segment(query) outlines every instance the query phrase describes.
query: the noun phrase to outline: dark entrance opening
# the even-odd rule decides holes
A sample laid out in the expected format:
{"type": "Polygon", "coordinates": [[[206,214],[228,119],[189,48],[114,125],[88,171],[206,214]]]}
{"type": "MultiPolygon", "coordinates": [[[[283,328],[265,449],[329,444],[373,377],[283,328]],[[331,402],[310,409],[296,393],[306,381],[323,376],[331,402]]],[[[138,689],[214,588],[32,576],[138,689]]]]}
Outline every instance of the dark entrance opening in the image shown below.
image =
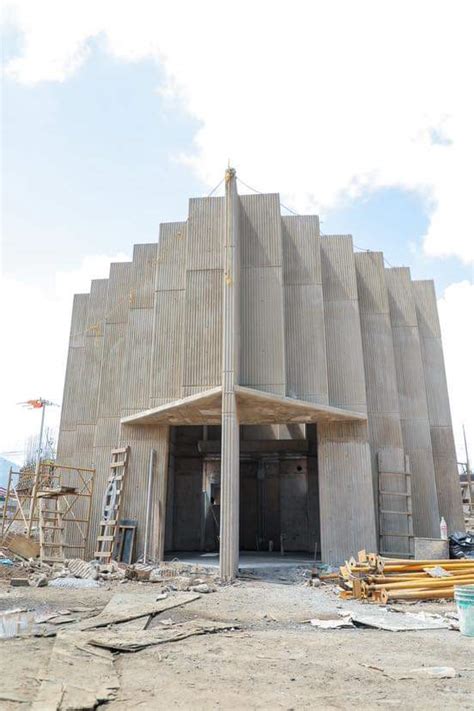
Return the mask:
{"type": "MultiPolygon", "coordinates": [[[[275,427],[266,435],[262,427],[241,427],[240,482],[240,551],[291,552],[320,553],[317,451],[315,424],[298,429],[299,437],[275,439],[275,427]]],[[[214,426],[203,427],[184,426],[171,428],[165,550],[169,553],[198,551],[211,553],[219,551],[220,501],[220,427],[214,426]]]]}

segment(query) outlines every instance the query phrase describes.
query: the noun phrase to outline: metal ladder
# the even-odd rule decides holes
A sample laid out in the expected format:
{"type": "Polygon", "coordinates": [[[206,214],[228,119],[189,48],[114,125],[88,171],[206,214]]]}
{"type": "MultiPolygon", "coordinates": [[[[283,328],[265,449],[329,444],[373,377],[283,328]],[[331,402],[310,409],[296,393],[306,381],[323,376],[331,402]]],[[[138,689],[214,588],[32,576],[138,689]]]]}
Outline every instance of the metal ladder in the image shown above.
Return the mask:
{"type": "Polygon", "coordinates": [[[39,500],[39,522],[40,544],[40,561],[46,563],[65,563],[65,551],[64,528],[63,513],[61,509],[61,494],[39,492],[38,496],[39,500]]]}
{"type": "Polygon", "coordinates": [[[414,541],[411,488],[411,475],[408,456],[404,455],[405,465],[403,471],[379,471],[379,490],[378,494],[379,512],[379,554],[397,557],[414,557],[414,541]],[[390,539],[395,539],[404,541],[407,550],[401,551],[393,548],[390,539]],[[387,517],[392,518],[392,526],[387,525],[387,517]],[[393,519],[398,519],[399,523],[396,528],[393,524],[393,519]],[[393,509],[395,501],[397,505],[393,509]],[[387,504],[387,500],[392,503],[387,504]]]}
{"type": "Polygon", "coordinates": [[[128,463],[129,447],[111,450],[112,459],[110,466],[111,472],[108,478],[103,502],[102,515],[102,519],[99,525],[99,533],[97,539],[97,544],[94,557],[105,564],[109,563],[113,559],[114,548],[118,535],[121,500],[128,463]]]}

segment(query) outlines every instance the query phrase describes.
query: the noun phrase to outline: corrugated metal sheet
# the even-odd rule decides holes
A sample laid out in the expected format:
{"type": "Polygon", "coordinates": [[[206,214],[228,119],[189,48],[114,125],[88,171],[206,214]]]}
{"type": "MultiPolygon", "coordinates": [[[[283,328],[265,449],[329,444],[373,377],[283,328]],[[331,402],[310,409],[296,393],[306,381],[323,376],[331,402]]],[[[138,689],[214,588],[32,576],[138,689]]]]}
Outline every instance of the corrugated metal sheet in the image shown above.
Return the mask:
{"type": "Polygon", "coordinates": [[[349,408],[362,412],[366,411],[366,396],[364,367],[359,312],[357,297],[357,284],[351,236],[326,236],[321,239],[321,257],[323,288],[325,331],[327,358],[329,404],[349,408]]]}
{"type": "Polygon", "coordinates": [[[439,320],[435,288],[433,280],[416,280],[412,282],[418,326],[421,338],[441,338],[441,332],[439,320]]]}
{"type": "Polygon", "coordinates": [[[122,414],[124,415],[126,409],[146,409],[149,405],[150,379],[150,359],[153,335],[153,308],[134,308],[129,311],[127,335],[122,386],[121,400],[122,414]]]}
{"type": "Polygon", "coordinates": [[[166,290],[185,289],[186,277],[185,271],[186,259],[187,226],[186,222],[176,222],[172,223],[164,223],[160,225],[160,234],[159,238],[155,288],[157,290],[166,290]]]}
{"type": "Polygon", "coordinates": [[[166,485],[168,465],[168,445],[169,429],[165,427],[135,427],[122,427],[121,444],[130,446],[129,462],[121,515],[125,518],[138,519],[142,524],[137,531],[137,542],[136,555],[140,556],[143,552],[147,493],[147,482],[150,451],[153,447],[156,451],[154,478],[155,495],[153,499],[153,513],[152,531],[155,535],[154,540],[151,536],[151,542],[156,545],[156,536],[160,514],[165,515],[166,505],[166,485]]]}
{"type": "Polygon", "coordinates": [[[415,307],[412,292],[412,284],[409,268],[401,267],[395,268],[385,269],[385,278],[388,291],[390,311],[392,326],[411,326],[418,327],[415,307]]]}
{"type": "Polygon", "coordinates": [[[378,454],[378,450],[385,447],[389,447],[390,442],[394,448],[403,449],[403,443],[399,413],[385,413],[381,414],[376,412],[369,412],[368,422],[369,428],[369,441],[374,444],[375,451],[374,454],[378,454]]]}
{"type": "Polygon", "coordinates": [[[156,291],[155,316],[152,359],[151,368],[151,398],[161,398],[165,401],[180,398],[183,373],[183,356],[185,297],[185,290],[174,290],[172,291],[156,291]]]}
{"type": "Polygon", "coordinates": [[[445,517],[448,524],[448,530],[453,531],[464,530],[465,524],[457,469],[456,454],[453,435],[451,427],[436,427],[432,426],[430,430],[437,487],[439,514],[445,517]]]}
{"type": "Polygon", "coordinates": [[[409,269],[404,268],[385,270],[388,291],[392,329],[401,421],[405,451],[409,455],[412,485],[413,515],[414,534],[418,536],[431,537],[439,536],[439,516],[433,459],[429,426],[428,413],[419,335],[409,269]]]}
{"type": "Polygon", "coordinates": [[[345,560],[350,552],[364,548],[369,551],[377,549],[375,517],[374,507],[370,504],[373,500],[370,453],[367,437],[367,428],[363,425],[332,425],[318,425],[319,490],[321,518],[321,545],[323,561],[335,563],[345,560]]]}
{"type": "Polygon", "coordinates": [[[221,269],[223,265],[223,253],[222,249],[225,226],[225,199],[221,197],[209,197],[205,198],[190,199],[189,204],[188,230],[187,235],[186,268],[190,270],[221,269]]]}
{"type": "Polygon", "coordinates": [[[350,235],[332,235],[321,237],[321,265],[323,284],[323,292],[325,302],[336,300],[358,300],[352,238],[350,235]]]}
{"type": "Polygon", "coordinates": [[[424,375],[421,357],[421,350],[419,336],[417,327],[402,327],[398,326],[392,328],[399,397],[400,412],[403,418],[411,417],[425,417],[428,422],[428,417],[424,379],[424,375]]]}
{"type": "MultiPolygon", "coordinates": [[[[360,315],[362,340],[364,359],[367,400],[368,411],[376,413],[390,413],[399,414],[398,392],[390,316],[386,313],[375,312],[371,314],[367,311],[360,315]]],[[[387,442],[386,446],[393,444],[387,442]]]]}
{"type": "Polygon", "coordinates": [[[342,300],[324,302],[324,311],[327,359],[329,404],[336,406],[361,412],[366,411],[366,393],[363,354],[359,315],[357,301],[342,300]]]}
{"type": "Polygon", "coordinates": [[[185,303],[185,317],[183,386],[216,385],[221,384],[222,351],[222,269],[197,271],[197,270],[187,271],[187,279],[185,303]]]}
{"type": "Polygon", "coordinates": [[[282,218],[283,264],[285,312],[286,391],[289,396],[301,398],[314,402],[328,403],[328,390],[326,357],[320,252],[319,219],[313,216],[292,216],[282,218]]]}
{"type": "Polygon", "coordinates": [[[132,272],[132,281],[129,305],[130,309],[149,309],[153,308],[154,301],[155,279],[158,251],[158,243],[156,243],[134,245],[132,272]]]}
{"type": "MultiPolygon", "coordinates": [[[[86,338],[86,345],[84,351],[84,362],[81,374],[81,382],[74,395],[78,402],[79,415],[78,416],[78,423],[83,424],[95,424],[97,416],[101,368],[104,338],[101,336],[94,337],[90,336],[86,338]]],[[[100,330],[103,332],[103,323],[100,330]]]]}
{"type": "MultiPolygon", "coordinates": [[[[396,373],[390,316],[387,312],[388,302],[384,279],[383,260],[377,263],[373,270],[374,262],[370,258],[358,260],[356,255],[356,262],[359,293],[363,293],[363,309],[360,316],[365,375],[370,446],[372,463],[374,502],[376,512],[377,528],[379,528],[378,494],[379,488],[379,470],[378,459],[380,452],[388,449],[398,452],[403,464],[403,440],[400,420],[397,379],[396,373]]],[[[407,532],[408,519],[402,516],[383,514],[383,530],[401,533],[407,532]]],[[[384,552],[409,553],[408,539],[395,536],[384,539],[384,552]]],[[[385,509],[394,510],[401,504],[400,497],[392,497],[386,501],[385,509]]],[[[401,476],[394,478],[402,480],[401,476]]]]}
{"type": "Polygon", "coordinates": [[[87,318],[89,299],[89,294],[75,294],[73,300],[73,305],[71,322],[69,346],[72,348],[77,347],[83,347],[85,342],[85,334],[87,327],[87,318]]]}
{"type": "Polygon", "coordinates": [[[319,220],[318,216],[288,216],[282,217],[282,237],[283,249],[284,283],[295,285],[322,284],[321,270],[319,220]]]}
{"type": "Polygon", "coordinates": [[[379,314],[389,314],[388,294],[384,274],[384,261],[382,252],[364,252],[354,254],[354,258],[356,270],[357,286],[360,313],[379,314]]]}
{"type": "Polygon", "coordinates": [[[285,358],[282,273],[282,267],[267,267],[265,268],[249,268],[241,270],[241,324],[240,383],[254,387],[273,384],[285,387],[285,358]]]}
{"type": "Polygon", "coordinates": [[[76,447],[76,429],[72,430],[60,430],[58,439],[57,458],[57,463],[69,466],[72,464],[75,455],[76,447]]]}
{"type": "Polygon", "coordinates": [[[413,292],[420,335],[422,360],[433,454],[433,458],[440,514],[445,517],[450,531],[464,529],[464,519],[458,473],[457,459],[452,430],[448,391],[434,284],[430,281],[415,282],[413,284],[413,292]]]}
{"type": "Polygon", "coordinates": [[[439,537],[439,523],[440,519],[436,489],[430,430],[427,420],[423,418],[416,419],[412,418],[401,420],[405,451],[409,454],[411,473],[414,534],[417,536],[428,537],[439,537]]]}
{"type": "Polygon", "coordinates": [[[326,343],[324,329],[324,316],[321,284],[285,285],[285,324],[286,346],[286,369],[287,393],[290,397],[294,397],[318,403],[328,403],[328,386],[326,356],[326,343]]]}
{"type": "Polygon", "coordinates": [[[73,306],[71,322],[69,347],[62,404],[60,427],[58,441],[58,458],[64,464],[70,464],[74,455],[76,438],[76,428],[79,416],[79,404],[77,398],[78,389],[82,387],[82,371],[84,360],[84,353],[85,335],[87,324],[87,318],[89,294],[75,294],[73,301],[73,306]]]}
{"type": "Polygon", "coordinates": [[[208,390],[213,389],[216,385],[201,385],[197,386],[183,386],[181,392],[181,397],[186,397],[208,390]]]}
{"type": "Polygon", "coordinates": [[[95,337],[102,336],[105,318],[105,313],[107,300],[108,280],[106,279],[92,280],[91,284],[90,295],[88,302],[87,324],[86,337],[95,337]]]}
{"type": "Polygon", "coordinates": [[[106,324],[101,365],[100,381],[98,403],[98,417],[112,417],[120,414],[121,400],[121,388],[125,349],[127,340],[127,323],[115,323],[111,324],[106,324]]]}
{"type": "Polygon", "coordinates": [[[78,421],[80,417],[80,403],[78,396],[83,387],[82,372],[84,361],[84,348],[70,348],[69,350],[62,404],[61,423],[60,427],[61,431],[66,430],[75,430],[78,421]]]}
{"type": "Polygon", "coordinates": [[[119,415],[114,417],[102,417],[98,418],[95,430],[94,443],[94,447],[97,448],[105,447],[111,449],[117,446],[119,440],[120,428],[120,419],[119,415]]]}
{"type": "Polygon", "coordinates": [[[93,466],[93,450],[95,426],[94,424],[88,425],[83,425],[79,424],[77,427],[75,459],[74,464],[75,466],[88,468],[93,466]]]}
{"type": "MultiPolygon", "coordinates": [[[[367,501],[374,503],[372,467],[367,425],[361,423],[338,425],[318,425],[318,449],[322,559],[334,562],[346,559],[351,550],[360,549],[360,544],[372,549],[377,546],[376,533],[375,508],[367,505],[367,501]],[[340,527],[341,517],[351,524],[340,527]],[[353,510],[358,512],[356,517],[352,517],[353,510]]],[[[321,239],[321,263],[328,376],[329,403],[361,412],[366,411],[366,396],[365,379],[355,266],[351,236],[330,236],[321,239]]]]}
{"type": "Polygon", "coordinates": [[[111,263],[110,269],[105,320],[107,324],[122,323],[127,323],[133,272],[131,262],[111,263]]]}
{"type": "Polygon", "coordinates": [[[429,420],[431,425],[440,426],[451,427],[451,417],[446,376],[445,372],[443,351],[442,347],[441,338],[421,338],[421,349],[429,420]]]}
{"type": "Polygon", "coordinates": [[[264,195],[244,195],[240,197],[241,207],[240,219],[241,263],[242,268],[251,267],[260,267],[281,266],[283,261],[282,254],[281,222],[279,198],[279,194],[268,194],[264,195]]]}

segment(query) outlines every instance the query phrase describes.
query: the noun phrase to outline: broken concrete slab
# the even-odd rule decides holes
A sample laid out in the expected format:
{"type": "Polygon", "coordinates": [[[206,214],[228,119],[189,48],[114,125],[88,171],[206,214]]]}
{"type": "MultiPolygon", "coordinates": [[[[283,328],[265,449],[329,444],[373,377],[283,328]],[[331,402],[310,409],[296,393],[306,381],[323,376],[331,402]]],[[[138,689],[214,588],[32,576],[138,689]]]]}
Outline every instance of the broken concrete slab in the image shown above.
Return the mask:
{"type": "Polygon", "coordinates": [[[320,629],[330,629],[349,628],[353,628],[354,626],[351,619],[351,613],[320,613],[309,621],[311,625],[320,629]]]}
{"type": "Polygon", "coordinates": [[[101,613],[95,617],[89,619],[80,628],[84,630],[107,626],[113,624],[130,621],[139,618],[157,614],[163,611],[189,603],[200,598],[199,594],[182,592],[171,595],[142,594],[138,595],[135,593],[116,593],[101,613]]]}
{"type": "Polygon", "coordinates": [[[349,611],[340,613],[336,612],[320,613],[309,620],[312,626],[322,629],[332,629],[356,627],[366,627],[394,632],[405,631],[452,629],[452,621],[438,615],[432,615],[422,612],[418,613],[400,612],[388,610],[373,609],[369,612],[349,611]]]}
{"type": "Polygon", "coordinates": [[[87,636],[81,632],[69,630],[58,632],[47,668],[34,702],[31,707],[33,711],[71,711],[75,709],[94,709],[100,704],[113,700],[119,687],[119,681],[113,665],[113,655],[105,650],[99,655],[84,648],[87,643],[87,636]]]}
{"type": "Polygon", "coordinates": [[[356,626],[368,627],[395,632],[402,631],[435,630],[450,628],[450,623],[446,620],[436,615],[428,615],[425,613],[403,613],[377,610],[372,613],[351,612],[351,618],[356,626]]]}
{"type": "Polygon", "coordinates": [[[222,623],[203,620],[193,620],[193,621],[158,627],[151,630],[138,631],[134,630],[119,630],[112,629],[99,632],[88,638],[88,644],[93,646],[102,647],[117,652],[135,652],[150,646],[179,641],[192,636],[228,631],[237,629],[239,626],[234,623],[222,623]]]}

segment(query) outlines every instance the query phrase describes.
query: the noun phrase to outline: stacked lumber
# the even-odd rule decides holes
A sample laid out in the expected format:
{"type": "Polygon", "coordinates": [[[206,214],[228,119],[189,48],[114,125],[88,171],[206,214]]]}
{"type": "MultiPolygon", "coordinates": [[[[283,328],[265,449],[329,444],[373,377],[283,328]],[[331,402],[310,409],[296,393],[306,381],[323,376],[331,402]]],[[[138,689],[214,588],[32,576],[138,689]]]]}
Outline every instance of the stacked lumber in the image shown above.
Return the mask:
{"type": "Polygon", "coordinates": [[[454,586],[474,585],[474,560],[464,559],[425,560],[407,559],[393,559],[360,551],[357,560],[352,558],[339,568],[339,572],[320,576],[322,582],[338,581],[340,588],[340,597],[344,599],[359,599],[384,604],[397,600],[433,600],[454,598],[454,586]]]}

